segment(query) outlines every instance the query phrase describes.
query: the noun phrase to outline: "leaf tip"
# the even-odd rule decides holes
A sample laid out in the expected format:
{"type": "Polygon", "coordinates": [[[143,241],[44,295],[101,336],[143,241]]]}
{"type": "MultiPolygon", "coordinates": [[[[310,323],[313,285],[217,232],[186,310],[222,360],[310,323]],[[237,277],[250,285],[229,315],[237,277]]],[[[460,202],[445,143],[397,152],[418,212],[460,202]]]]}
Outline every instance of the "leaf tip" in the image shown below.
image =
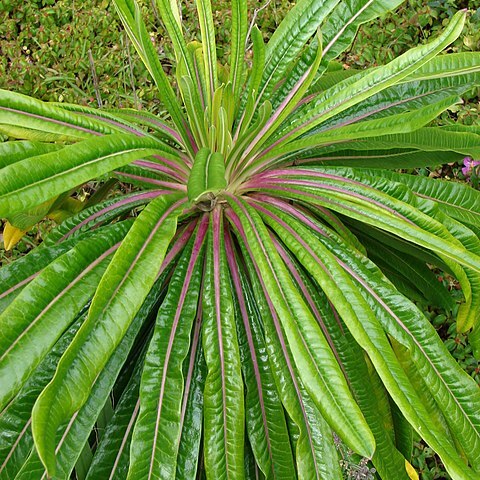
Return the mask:
{"type": "Polygon", "coordinates": [[[11,250],[21,239],[25,235],[26,231],[18,228],[14,226],[9,222],[7,221],[4,228],[3,235],[4,248],[7,251],[11,250]]]}
{"type": "Polygon", "coordinates": [[[405,461],[405,467],[408,477],[412,480],[419,480],[419,478],[418,474],[412,465],[406,460],[405,461]]]}

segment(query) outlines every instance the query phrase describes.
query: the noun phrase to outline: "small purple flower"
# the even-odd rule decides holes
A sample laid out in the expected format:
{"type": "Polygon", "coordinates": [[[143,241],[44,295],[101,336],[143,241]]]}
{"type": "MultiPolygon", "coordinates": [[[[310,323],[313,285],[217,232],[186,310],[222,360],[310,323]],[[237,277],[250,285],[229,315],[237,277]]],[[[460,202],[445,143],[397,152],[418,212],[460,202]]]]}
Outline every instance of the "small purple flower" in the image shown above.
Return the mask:
{"type": "Polygon", "coordinates": [[[463,161],[464,166],[461,171],[462,171],[462,173],[465,177],[469,177],[474,168],[480,165],[480,161],[474,160],[470,157],[465,157],[463,161]]]}

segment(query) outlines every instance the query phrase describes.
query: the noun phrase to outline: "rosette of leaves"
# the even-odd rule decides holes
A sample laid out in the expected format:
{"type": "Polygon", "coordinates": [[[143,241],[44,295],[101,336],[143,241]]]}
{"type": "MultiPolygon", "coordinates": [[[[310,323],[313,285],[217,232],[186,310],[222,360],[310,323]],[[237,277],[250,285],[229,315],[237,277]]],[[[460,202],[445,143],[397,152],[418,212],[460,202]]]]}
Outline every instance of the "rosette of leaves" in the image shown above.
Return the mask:
{"type": "Polygon", "coordinates": [[[0,216],[11,221],[45,215],[93,178],[108,184],[114,177],[137,187],[127,195],[117,193],[74,214],[50,232],[38,249],[0,269],[0,478],[173,479],[313,478],[336,479],[342,476],[332,434],[338,435],[348,448],[371,461],[382,480],[417,478],[409,462],[414,431],[436,451],[452,478],[476,480],[480,474],[480,395],[476,383],[459,367],[417,305],[430,304],[453,310],[452,300],[430,270],[433,265],[458,279],[465,298],[458,311],[457,329],[472,332],[471,342],[479,351],[480,253],[479,193],[465,185],[396,173],[392,170],[434,165],[480,154],[479,127],[432,127],[429,123],[480,80],[478,53],[440,54],[461,34],[466,12],[457,13],[437,39],[413,49],[386,65],[362,71],[340,69],[333,59],[351,44],[358,25],[396,6],[399,1],[298,1],[266,44],[255,26],[249,35],[246,1],[234,0],[231,6],[231,43],[228,63],[217,60],[210,1],[196,1],[200,31],[197,42],[186,43],[177,2],[157,0],[157,8],[175,51],[175,80],[169,84],[134,0],[115,0],[116,9],[131,39],[156,84],[167,114],[164,119],[137,110],[106,111],[71,105],[44,103],[15,93],[0,91],[0,130],[9,139],[0,145],[0,216]],[[251,66],[244,60],[251,41],[253,53],[251,66]]]}

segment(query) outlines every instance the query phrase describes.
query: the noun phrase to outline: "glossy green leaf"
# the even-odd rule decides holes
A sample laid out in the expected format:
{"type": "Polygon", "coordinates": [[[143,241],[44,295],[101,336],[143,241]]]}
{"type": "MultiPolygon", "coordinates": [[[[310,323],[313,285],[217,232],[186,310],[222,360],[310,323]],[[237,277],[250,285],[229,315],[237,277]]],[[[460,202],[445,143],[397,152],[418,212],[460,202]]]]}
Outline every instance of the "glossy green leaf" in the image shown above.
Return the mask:
{"type": "MultiPolygon", "coordinates": [[[[418,209],[431,218],[435,219],[445,228],[437,228],[435,229],[444,239],[451,235],[455,245],[458,241],[464,247],[467,252],[477,255],[480,253],[480,243],[477,237],[473,232],[439,210],[436,203],[431,201],[422,195],[415,203],[418,209]]],[[[469,265],[464,264],[466,268],[460,268],[455,264],[443,257],[448,266],[458,278],[464,292],[466,303],[460,307],[457,320],[457,326],[460,331],[466,331],[476,324],[477,313],[480,300],[477,294],[477,286],[480,282],[480,278],[477,272],[471,270],[469,265]]],[[[379,188],[386,191],[401,200],[404,200],[405,195],[402,190],[407,191],[401,188],[396,188],[394,182],[389,182],[388,186],[384,182],[383,177],[371,177],[363,176],[363,183],[379,188]]],[[[346,174],[351,177],[352,171],[345,171],[346,174]]],[[[470,191],[475,193],[471,188],[470,191]]],[[[360,178],[357,173],[357,178],[360,178]]]]}
{"type": "Polygon", "coordinates": [[[231,239],[227,243],[227,256],[233,281],[235,287],[237,328],[242,365],[246,388],[245,410],[246,414],[246,426],[252,450],[255,458],[266,478],[292,478],[296,476],[293,457],[288,437],[287,427],[280,399],[277,393],[258,313],[250,286],[243,272],[241,272],[235,259],[231,239]]]}
{"type": "Polygon", "coordinates": [[[212,9],[210,0],[195,1],[198,15],[203,48],[204,66],[207,93],[211,101],[213,100],[213,95],[217,87],[217,61],[215,39],[215,34],[213,24],[212,9]]]}
{"type": "Polygon", "coordinates": [[[147,203],[161,194],[159,191],[148,191],[150,192],[137,193],[126,195],[120,199],[116,198],[110,199],[87,208],[69,218],[56,227],[52,229],[44,239],[41,245],[42,250],[47,246],[61,245],[69,240],[86,234],[90,235],[93,230],[104,224],[106,224],[132,210],[147,203]]]}
{"type": "Polygon", "coordinates": [[[245,61],[244,57],[248,23],[247,10],[247,2],[244,0],[234,0],[232,3],[232,20],[231,63],[229,79],[232,84],[233,95],[234,101],[239,102],[243,82],[242,78],[245,67],[245,61]]]}
{"type": "Polygon", "coordinates": [[[115,0],[114,4],[122,22],[132,42],[141,58],[158,87],[159,93],[184,141],[186,142],[187,148],[191,147],[188,137],[184,115],[176,100],[174,92],[161,65],[157,54],[145,27],[140,15],[138,6],[134,0],[115,0]]]}
{"type": "MultiPolygon", "coordinates": [[[[122,392],[121,397],[116,406],[112,417],[107,424],[87,475],[88,479],[104,478],[113,479],[126,479],[129,465],[129,449],[134,425],[137,418],[140,406],[139,393],[141,374],[145,358],[146,349],[144,346],[142,351],[135,355],[132,369],[123,369],[128,376],[128,382],[122,392]]],[[[154,319],[163,293],[162,284],[169,274],[167,269],[162,274],[149,294],[130,327],[131,331],[130,338],[134,338],[141,329],[146,322],[154,319]]],[[[147,328],[147,341],[151,336],[147,328]]],[[[121,378],[117,377],[117,385],[121,378]]],[[[115,389],[111,394],[116,394],[115,389]]]]}
{"type": "MultiPolygon", "coordinates": [[[[399,276],[403,281],[408,283],[411,289],[416,290],[423,297],[425,305],[436,305],[448,311],[453,311],[455,302],[445,286],[438,280],[434,273],[425,263],[421,263],[418,257],[408,254],[404,252],[396,251],[392,248],[383,244],[377,239],[370,237],[362,236],[361,241],[367,247],[368,255],[381,269],[384,274],[395,284],[399,276]]],[[[396,286],[401,291],[403,286],[396,286]]]]}
{"type": "Polygon", "coordinates": [[[376,469],[383,478],[407,478],[404,466],[404,459],[395,448],[393,440],[393,427],[387,395],[383,386],[373,372],[363,352],[344,325],[336,317],[331,305],[316,283],[312,281],[296,263],[294,259],[286,254],[283,248],[277,247],[297,284],[301,289],[304,297],[318,321],[323,333],[331,346],[361,409],[371,429],[375,439],[376,448],[372,461],[376,469]]]}
{"type": "Polygon", "coordinates": [[[126,108],[120,109],[112,109],[108,111],[118,119],[123,119],[136,125],[149,128],[157,134],[173,140],[178,144],[181,143],[181,138],[176,130],[167,124],[165,118],[156,115],[144,110],[142,111],[126,108]]]}
{"type": "MultiPolygon", "coordinates": [[[[471,329],[472,327],[477,328],[479,324],[478,312],[480,308],[480,274],[467,267],[462,268],[461,273],[452,268],[459,282],[464,294],[465,302],[459,308],[457,315],[457,331],[464,333],[471,329]]],[[[480,240],[476,234],[459,222],[453,219],[438,209],[436,204],[426,200],[420,202],[424,210],[432,211],[431,215],[443,224],[454,237],[460,241],[467,250],[480,256],[480,240]]]]}
{"type": "MultiPolygon", "coordinates": [[[[415,110],[453,96],[461,95],[480,83],[479,55],[472,52],[471,56],[467,54],[441,55],[436,57],[399,83],[391,86],[333,117],[320,125],[314,131],[328,130],[334,127],[375,118],[383,118],[403,112],[415,110]]],[[[365,70],[356,76],[360,78],[365,75],[365,70]]]]}
{"type": "Polygon", "coordinates": [[[247,129],[254,114],[255,101],[258,94],[258,90],[262,77],[265,64],[265,46],[262,34],[257,26],[253,25],[250,33],[252,44],[252,51],[253,53],[252,66],[249,73],[249,79],[240,104],[239,114],[236,120],[236,128],[234,138],[238,138],[239,134],[247,129]]]}
{"type": "Polygon", "coordinates": [[[26,159],[0,170],[0,217],[4,217],[38,205],[95,177],[103,174],[139,158],[154,154],[162,154],[161,145],[153,140],[149,140],[126,134],[118,134],[87,140],[81,143],[66,147],[58,151],[26,159]]]}
{"type": "MultiPolygon", "coordinates": [[[[453,182],[419,176],[403,175],[393,172],[381,172],[377,170],[371,170],[364,173],[377,176],[381,175],[395,181],[407,185],[414,193],[420,197],[435,201],[438,205],[440,209],[450,216],[463,223],[477,232],[480,232],[480,192],[463,183],[453,182]]],[[[362,175],[363,171],[358,173],[362,175]]]]}
{"type": "MultiPolygon", "coordinates": [[[[277,107],[275,111],[242,154],[242,159],[248,159],[251,154],[258,150],[272,135],[293,110],[297,108],[299,103],[313,80],[320,64],[322,57],[322,46],[320,40],[317,54],[311,66],[306,70],[304,74],[292,88],[286,97],[277,107]]],[[[320,32],[317,32],[317,37],[321,38],[320,32]]],[[[250,159],[246,164],[251,163],[250,159]]]]}
{"type": "Polygon", "coordinates": [[[132,164],[120,167],[112,172],[112,175],[121,182],[132,184],[132,185],[143,190],[150,189],[159,189],[163,194],[177,191],[185,191],[186,189],[184,185],[178,183],[176,179],[174,180],[168,175],[157,169],[157,165],[147,161],[140,160],[141,164],[142,165],[132,164]],[[148,168],[150,166],[153,168],[148,168]]]}
{"type": "Polygon", "coordinates": [[[85,317],[84,313],[80,319],[73,323],[52,348],[48,354],[41,362],[16,396],[2,412],[0,416],[0,428],[2,432],[0,439],[0,457],[2,461],[0,468],[0,478],[14,478],[26,460],[33,447],[33,440],[31,432],[31,410],[37,397],[54,375],[55,369],[61,356],[70,343],[85,317]]]}
{"type": "MultiPolygon", "coordinates": [[[[137,337],[143,326],[152,316],[152,311],[157,303],[161,292],[161,288],[154,288],[149,293],[126,332],[119,345],[95,380],[87,402],[74,416],[62,433],[62,439],[57,446],[56,450],[57,462],[57,476],[67,476],[77,464],[79,457],[82,453],[82,447],[86,446],[89,436],[107,401],[121,369],[124,365],[137,337]]],[[[139,358],[143,358],[142,353],[139,358]]]]}
{"type": "Polygon", "coordinates": [[[202,438],[203,408],[203,395],[207,371],[202,348],[201,331],[202,313],[199,307],[192,337],[192,343],[190,353],[189,364],[186,373],[185,389],[182,407],[182,431],[178,451],[176,467],[176,478],[195,478],[198,469],[202,468],[201,444],[202,438]]]}
{"type": "MultiPolygon", "coordinates": [[[[443,413],[448,414],[448,421],[452,430],[465,451],[474,468],[478,469],[477,463],[480,435],[480,419],[471,404],[480,400],[480,393],[475,383],[458,365],[447,353],[446,348],[426,318],[385,282],[380,282],[381,275],[374,274],[374,267],[370,265],[361,272],[359,262],[354,265],[352,261],[349,265],[351,269],[356,269],[355,274],[351,274],[362,286],[370,297],[376,315],[387,332],[409,350],[409,355],[414,364],[419,375],[423,380],[435,399],[439,408],[443,413]],[[463,399],[465,395],[470,399],[466,403],[463,399]]],[[[345,254],[342,259],[347,259],[345,254]]]]}
{"type": "MultiPolygon", "coordinates": [[[[227,159],[226,176],[229,177],[240,170],[239,163],[246,148],[247,148],[263,129],[271,116],[272,111],[272,107],[269,101],[266,101],[258,110],[258,115],[256,120],[249,128],[244,131],[241,129],[238,140],[229,155],[227,159]]],[[[254,111],[253,108],[254,98],[252,95],[251,99],[251,103],[248,103],[245,111],[245,118],[246,120],[251,112],[252,115],[254,111]]],[[[248,124],[250,119],[247,119],[244,124],[248,124]]]]}
{"type": "MultiPolygon", "coordinates": [[[[292,160],[297,164],[339,166],[353,166],[363,168],[383,168],[385,172],[389,169],[406,169],[430,167],[435,167],[441,164],[459,162],[465,157],[460,153],[440,151],[424,151],[411,148],[389,148],[385,143],[384,150],[375,147],[380,143],[377,139],[371,138],[368,147],[367,142],[355,141],[311,149],[292,157],[302,157],[292,160]],[[358,145],[359,149],[355,150],[358,145]]],[[[291,159],[285,158],[284,164],[293,164],[291,159]]]]}
{"type": "Polygon", "coordinates": [[[127,476],[129,461],[129,450],[133,428],[138,415],[140,402],[138,396],[140,380],[140,372],[135,371],[135,375],[133,375],[130,382],[116,407],[114,415],[107,427],[103,437],[97,448],[86,478],[92,480],[99,478],[125,480],[127,476]]]}
{"type": "MultiPolygon", "coordinates": [[[[302,264],[316,279],[342,317],[357,342],[364,348],[369,344],[370,357],[388,390],[409,420],[428,442],[432,444],[444,459],[445,467],[458,475],[463,475],[467,478],[474,478],[473,473],[465,466],[452,445],[445,441],[434,423],[430,419],[423,405],[401,370],[384,334],[380,335],[380,323],[390,335],[400,335],[402,343],[408,342],[409,347],[419,346],[420,355],[411,354],[418,368],[424,368],[424,376],[430,370],[429,380],[436,383],[430,387],[434,393],[443,396],[448,395],[456,401],[459,408],[457,420],[459,428],[469,430],[469,441],[475,442],[475,414],[468,402],[460,406],[462,396],[461,392],[466,389],[473,394],[474,384],[453,360],[449,368],[442,362],[450,362],[447,354],[439,352],[445,348],[430,325],[425,321],[421,327],[418,322],[422,315],[416,316],[409,312],[404,309],[405,299],[401,300],[398,312],[393,304],[394,300],[387,296],[385,291],[375,292],[376,288],[388,289],[389,285],[384,282],[374,287],[368,285],[368,281],[374,281],[371,274],[367,277],[360,273],[359,269],[368,268],[364,263],[356,262],[351,252],[341,253],[341,249],[334,249],[335,255],[329,252],[300,224],[277,212],[285,223],[276,223],[275,230],[295,254],[302,244],[308,243],[311,253],[301,259],[302,264]],[[336,284],[333,284],[325,273],[325,268],[335,276],[336,284]],[[351,275],[361,288],[357,289],[344,275],[351,275]],[[347,296],[343,301],[338,299],[339,292],[337,284],[342,284],[342,295],[347,296]],[[449,372],[451,368],[455,368],[456,372],[455,381],[451,379],[449,372]],[[361,314],[362,321],[356,325],[351,321],[359,318],[361,314]],[[349,316],[341,312],[346,308],[352,310],[349,316]],[[377,350],[372,346],[377,342],[383,346],[377,350]],[[422,337],[428,336],[431,343],[424,341],[422,337]],[[368,292],[364,301],[360,299],[368,292]],[[321,263],[317,260],[321,254],[321,263]],[[439,349],[438,354],[433,350],[439,349]]],[[[323,243],[333,248],[332,242],[326,239],[323,243]]]]}
{"type": "Polygon", "coordinates": [[[0,313],[2,313],[6,308],[28,283],[30,283],[43,269],[57,258],[72,248],[82,237],[80,236],[76,238],[59,245],[32,251],[27,255],[23,256],[16,261],[3,266],[0,272],[0,313]]]}
{"type": "Polygon", "coordinates": [[[118,127],[87,117],[79,115],[30,97],[0,89],[0,130],[12,137],[29,140],[52,141],[76,141],[102,135],[116,133],[122,130],[118,127]]]}
{"type": "MultiPolygon", "coordinates": [[[[106,364],[104,368],[95,379],[88,399],[84,406],[72,415],[68,423],[61,426],[60,431],[61,435],[56,448],[56,478],[68,478],[73,469],[77,467],[79,460],[88,448],[87,443],[90,433],[106,402],[119,373],[129,353],[136,336],[142,327],[144,321],[148,318],[152,308],[158,300],[159,291],[152,291],[147,298],[129,327],[124,337],[106,364]]],[[[36,478],[32,472],[41,469],[41,473],[37,478],[45,479],[47,474],[37,452],[33,451],[31,456],[22,468],[19,478],[24,479],[36,478]]],[[[87,469],[91,460],[87,451],[87,469]]]]}
{"type": "Polygon", "coordinates": [[[443,34],[428,44],[415,47],[383,67],[376,68],[368,74],[353,82],[350,78],[327,90],[307,106],[301,114],[294,114],[294,118],[290,119],[285,129],[279,132],[272,140],[287,137],[291,140],[310,130],[316,126],[348,108],[353,106],[403,79],[434,57],[449,44],[456,39],[461,32],[465,19],[465,12],[458,12],[453,18],[443,34]]]}
{"type": "Polygon", "coordinates": [[[325,18],[339,2],[339,0],[323,0],[319,1],[309,0],[302,0],[290,10],[269,40],[266,50],[266,57],[265,68],[263,74],[262,81],[259,87],[259,99],[265,100],[269,98],[272,91],[283,75],[288,68],[290,63],[298,54],[325,18]]]}
{"type": "Polygon", "coordinates": [[[176,230],[176,220],[185,202],[175,195],[169,198],[161,197],[151,202],[140,215],[124,241],[114,256],[98,287],[90,308],[88,317],[72,344],[63,356],[53,380],[38,399],[33,410],[32,429],[38,452],[50,475],[55,472],[55,452],[57,428],[87,401],[90,387],[122,339],[153,284],[158,273],[168,245],[176,230]],[[74,388],[83,394],[73,397],[70,393],[74,388]],[[83,385],[82,390],[77,387],[83,385]]]}
{"type": "Polygon", "coordinates": [[[140,389],[140,409],[133,433],[128,478],[163,479],[175,478],[177,452],[181,431],[181,413],[184,385],[182,365],[188,353],[190,336],[192,325],[196,315],[201,282],[202,248],[208,224],[208,216],[198,225],[198,232],[185,248],[169,282],[169,290],[159,310],[155,328],[145,360],[140,389]]]}
{"type": "Polygon", "coordinates": [[[479,135],[473,132],[463,131],[450,131],[443,129],[425,127],[410,133],[403,133],[388,135],[375,139],[364,142],[360,139],[343,144],[338,150],[347,149],[353,149],[361,151],[368,150],[389,150],[393,148],[399,148],[416,149],[434,154],[439,151],[443,152],[448,151],[454,152],[465,155],[479,156],[479,152],[478,147],[479,135]]]}
{"type": "MultiPolygon", "coordinates": [[[[343,1],[338,3],[333,11],[326,19],[322,29],[322,34],[325,46],[324,57],[325,62],[331,61],[347,48],[354,39],[359,25],[384,14],[390,10],[394,10],[401,2],[401,0],[382,0],[378,1],[370,0],[356,0],[347,2],[343,1]]],[[[276,96],[280,101],[285,97],[289,90],[297,81],[312,62],[315,57],[317,48],[316,42],[313,42],[302,55],[296,65],[288,75],[283,86],[276,92],[276,96]]],[[[316,83],[319,88],[323,78],[320,73],[316,83]]]]}
{"type": "Polygon", "coordinates": [[[91,238],[79,243],[44,269],[15,299],[0,316],[0,328],[2,332],[0,340],[0,376],[3,387],[0,399],[0,406],[4,406],[46,354],[50,348],[74,319],[83,306],[91,299],[104,272],[113,254],[130,227],[128,224],[118,224],[91,238]],[[50,286],[48,290],[42,288],[46,283],[50,286]]]}
{"type": "Polygon", "coordinates": [[[61,148],[61,145],[27,141],[9,141],[7,142],[0,143],[0,169],[15,163],[31,156],[41,155],[61,148]]]}
{"type": "MultiPolygon", "coordinates": [[[[293,360],[292,353],[286,341],[285,334],[271,300],[262,283],[259,275],[258,266],[254,264],[252,255],[246,245],[241,244],[244,257],[248,267],[252,284],[252,290],[264,328],[265,344],[271,370],[279,396],[287,413],[286,419],[296,462],[297,473],[300,478],[307,477],[320,478],[325,477],[341,478],[337,454],[332,444],[332,436],[328,426],[319,413],[303,384],[293,360]]],[[[243,230],[239,230],[239,237],[244,240],[243,230]]],[[[234,221],[236,228],[241,226],[234,221]]]]}
{"type": "MultiPolygon", "coordinates": [[[[311,174],[323,179],[311,183],[307,180],[291,181],[295,188],[290,189],[280,186],[275,193],[290,198],[298,198],[302,200],[306,197],[312,202],[391,233],[434,252],[438,254],[446,261],[452,261],[469,268],[480,273],[480,257],[464,248],[460,241],[454,238],[442,224],[408,203],[385,193],[356,181],[345,181],[339,176],[318,172],[311,174]]],[[[411,201],[412,195],[407,189],[402,189],[401,194],[408,196],[404,200],[411,201]]],[[[391,184],[392,193],[402,187],[397,184],[391,184]]]]}
{"type": "Polygon", "coordinates": [[[384,118],[375,119],[349,125],[347,121],[346,126],[338,125],[334,128],[311,135],[308,135],[297,140],[273,149],[268,152],[268,156],[273,158],[311,147],[326,145],[337,142],[346,142],[351,140],[368,138],[373,137],[381,137],[385,135],[408,133],[416,130],[424,126],[431,121],[448,108],[459,102],[458,97],[449,97],[436,103],[408,112],[400,113],[384,118]]]}
{"type": "Polygon", "coordinates": [[[202,343],[208,372],[205,382],[204,399],[204,455],[205,469],[208,477],[221,479],[222,478],[240,479],[244,477],[244,415],[243,384],[240,363],[240,357],[235,322],[231,288],[224,244],[224,228],[220,208],[216,207],[211,213],[206,254],[206,262],[204,274],[202,343]]]}
{"type": "Polygon", "coordinates": [[[323,415],[349,446],[365,456],[371,456],[375,447],[372,435],[350,393],[348,387],[332,352],[313,317],[306,307],[274,249],[265,227],[256,213],[242,203],[229,198],[229,203],[241,220],[251,247],[254,251],[262,276],[267,284],[268,291],[277,310],[300,375],[308,391],[323,415]],[[350,408],[337,409],[341,403],[344,407],[347,403],[350,408]]]}
{"type": "Polygon", "coordinates": [[[190,77],[186,75],[182,75],[179,80],[179,83],[185,107],[190,123],[193,136],[197,145],[208,145],[208,138],[206,129],[204,123],[204,107],[200,99],[196,94],[198,87],[190,77]]]}
{"type": "Polygon", "coordinates": [[[194,65],[189,53],[186,42],[183,36],[181,25],[178,21],[178,6],[169,0],[156,0],[156,4],[160,15],[174,47],[175,55],[178,63],[184,66],[187,76],[193,81],[196,77],[194,65]]]}

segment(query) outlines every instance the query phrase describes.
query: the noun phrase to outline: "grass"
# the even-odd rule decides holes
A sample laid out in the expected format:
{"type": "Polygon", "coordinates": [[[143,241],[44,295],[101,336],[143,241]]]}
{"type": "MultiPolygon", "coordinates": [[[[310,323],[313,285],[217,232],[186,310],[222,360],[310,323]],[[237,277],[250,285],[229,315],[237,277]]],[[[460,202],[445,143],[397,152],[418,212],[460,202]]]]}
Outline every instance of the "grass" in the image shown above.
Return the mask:
{"type": "MultiPolygon", "coordinates": [[[[162,107],[157,98],[155,88],[118,22],[113,6],[108,0],[33,0],[26,2],[15,0],[3,0],[0,4],[0,88],[9,89],[48,101],[75,103],[104,108],[133,107],[161,115],[162,107]]],[[[451,51],[480,51],[480,0],[467,1],[439,0],[424,1],[414,0],[405,4],[383,18],[362,27],[352,47],[340,58],[345,67],[361,69],[371,65],[384,64],[418,43],[426,42],[440,30],[458,8],[467,8],[472,10],[463,36],[450,47],[451,51]]],[[[461,366],[480,383],[480,369],[477,361],[473,356],[466,335],[457,334],[452,314],[434,309],[428,309],[427,314],[450,350],[461,366]]],[[[251,15],[257,8],[256,21],[267,40],[293,2],[275,0],[262,4],[249,0],[251,15]]],[[[421,480],[448,479],[442,465],[429,447],[416,441],[412,463],[419,471],[421,480]]],[[[439,122],[446,124],[454,122],[480,125],[479,89],[468,94],[464,104],[443,114],[439,122]]],[[[44,222],[32,229],[10,253],[0,249],[0,265],[8,263],[25,254],[41,242],[52,223],[44,222]]],[[[230,28],[228,11],[230,7],[226,0],[214,2],[214,16],[218,34],[219,58],[229,54],[221,45],[227,45],[230,28]]],[[[151,29],[151,38],[168,72],[169,45],[164,43],[162,28],[155,28],[155,11],[150,0],[143,0],[141,4],[151,29]]],[[[367,464],[339,445],[345,478],[375,478],[367,464]]],[[[461,174],[461,165],[452,164],[429,170],[423,169],[415,172],[422,175],[438,176],[467,181],[461,174]]],[[[195,10],[193,0],[182,2],[186,33],[192,40],[197,29],[195,10]]],[[[452,279],[438,278],[448,284],[452,295],[460,300],[461,295],[452,279]]],[[[474,174],[469,180],[478,188],[478,178],[474,174]]]]}

